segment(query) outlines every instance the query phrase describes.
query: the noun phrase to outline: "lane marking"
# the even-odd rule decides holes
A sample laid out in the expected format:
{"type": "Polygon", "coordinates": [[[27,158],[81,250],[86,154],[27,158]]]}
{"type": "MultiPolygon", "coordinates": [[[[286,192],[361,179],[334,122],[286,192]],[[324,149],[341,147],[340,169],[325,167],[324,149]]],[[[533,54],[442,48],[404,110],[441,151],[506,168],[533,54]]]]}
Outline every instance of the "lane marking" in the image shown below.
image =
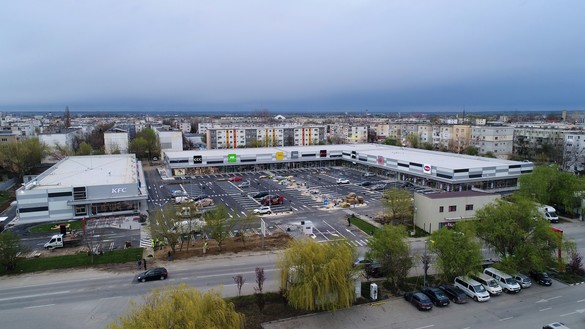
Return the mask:
{"type": "Polygon", "coordinates": [[[111,297],[106,297],[98,299],[101,301],[104,300],[107,300],[120,298],[123,296],[113,296],[111,297]]]}
{"type": "Polygon", "coordinates": [[[43,297],[51,295],[55,295],[66,294],[72,292],[69,290],[65,291],[61,291],[49,293],[41,294],[30,295],[22,296],[18,296],[5,298],[1,298],[0,301],[4,301],[20,299],[32,298],[39,297],[43,297]]]}
{"type": "Polygon", "coordinates": [[[426,325],[428,326],[424,326],[416,328],[417,329],[421,329],[434,327],[434,325],[426,325]]]}
{"type": "Polygon", "coordinates": [[[44,307],[54,306],[56,304],[45,304],[43,305],[39,305],[35,306],[25,307],[25,309],[30,309],[44,307]]]}
{"type": "Polygon", "coordinates": [[[552,307],[548,307],[548,308],[541,309],[539,310],[540,312],[552,309],[552,307]]]}
{"type": "Polygon", "coordinates": [[[585,299],[582,299],[577,301],[579,303],[580,302],[584,302],[585,300],[585,299]]]}
{"type": "Polygon", "coordinates": [[[509,320],[513,318],[514,317],[505,317],[507,318],[503,318],[499,320],[500,322],[509,320]]]}

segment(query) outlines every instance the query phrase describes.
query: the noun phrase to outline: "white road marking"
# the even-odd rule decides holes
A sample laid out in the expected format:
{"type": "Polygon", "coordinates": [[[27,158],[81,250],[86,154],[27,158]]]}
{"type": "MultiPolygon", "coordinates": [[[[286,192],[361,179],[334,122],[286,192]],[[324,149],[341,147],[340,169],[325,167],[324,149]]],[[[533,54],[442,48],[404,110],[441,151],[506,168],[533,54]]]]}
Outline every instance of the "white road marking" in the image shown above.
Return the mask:
{"type": "Polygon", "coordinates": [[[548,308],[541,309],[539,310],[540,312],[552,309],[552,307],[548,307],[548,308]]]}
{"type": "Polygon", "coordinates": [[[33,298],[38,297],[42,297],[52,295],[66,294],[71,292],[68,290],[66,291],[61,291],[43,294],[28,295],[22,296],[18,296],[6,298],[1,298],[0,301],[4,301],[20,299],[33,298]]]}
{"type": "Polygon", "coordinates": [[[503,318],[499,320],[500,322],[503,321],[509,320],[513,318],[514,317],[505,317],[507,318],[503,318]]]}
{"type": "Polygon", "coordinates": [[[585,299],[582,299],[577,301],[579,303],[580,302],[584,302],[585,300],[585,299]]]}
{"type": "Polygon", "coordinates": [[[56,304],[45,304],[43,305],[39,305],[35,306],[25,307],[25,309],[30,309],[44,307],[53,306],[56,304]]]}
{"type": "Polygon", "coordinates": [[[121,298],[121,296],[115,296],[111,297],[106,297],[98,299],[101,301],[103,300],[107,300],[121,298]]]}
{"type": "Polygon", "coordinates": [[[425,326],[416,328],[417,329],[421,329],[434,327],[434,325],[429,325],[425,326]]]}

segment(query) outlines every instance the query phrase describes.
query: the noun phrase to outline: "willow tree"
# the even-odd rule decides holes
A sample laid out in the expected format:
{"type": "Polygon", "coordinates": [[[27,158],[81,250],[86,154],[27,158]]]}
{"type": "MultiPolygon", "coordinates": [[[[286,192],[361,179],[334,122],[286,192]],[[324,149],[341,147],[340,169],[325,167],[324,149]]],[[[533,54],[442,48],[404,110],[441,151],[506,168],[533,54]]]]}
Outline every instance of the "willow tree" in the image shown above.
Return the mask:
{"type": "Polygon", "coordinates": [[[462,226],[466,226],[470,228],[470,225],[460,225],[466,223],[458,223],[454,229],[444,228],[434,231],[430,237],[426,242],[429,250],[437,255],[436,262],[436,268],[439,270],[441,278],[446,282],[452,282],[456,276],[464,274],[470,274],[477,272],[481,269],[482,256],[481,247],[475,236],[473,231],[469,229],[462,229],[462,226]]]}
{"type": "Polygon", "coordinates": [[[318,243],[311,239],[294,240],[278,259],[278,266],[280,270],[280,284],[289,305],[296,309],[309,310],[334,310],[351,306],[355,297],[353,280],[354,274],[353,261],[357,255],[357,250],[345,242],[331,243],[318,243]]]}
{"type": "Polygon", "coordinates": [[[152,293],[145,297],[144,303],[131,302],[128,313],[119,317],[117,321],[109,324],[108,328],[117,329],[160,328],[226,328],[233,329],[245,328],[245,316],[235,311],[234,304],[223,299],[220,294],[212,290],[204,294],[195,288],[182,284],[181,285],[160,290],[154,289],[152,293]]]}

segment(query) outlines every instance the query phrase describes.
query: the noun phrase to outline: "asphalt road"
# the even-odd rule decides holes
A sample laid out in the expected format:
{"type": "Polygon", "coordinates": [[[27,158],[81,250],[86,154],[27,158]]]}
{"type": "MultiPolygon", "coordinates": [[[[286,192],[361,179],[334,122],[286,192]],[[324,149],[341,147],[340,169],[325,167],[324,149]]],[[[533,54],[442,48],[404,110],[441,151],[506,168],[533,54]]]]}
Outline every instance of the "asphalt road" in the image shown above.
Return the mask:
{"type": "Polygon", "coordinates": [[[243,257],[239,255],[231,257],[225,256],[174,262],[165,262],[159,265],[165,266],[169,272],[169,279],[162,281],[152,281],[140,284],[134,279],[139,272],[132,268],[122,273],[114,273],[92,270],[50,271],[50,272],[0,278],[0,315],[2,328],[59,328],[63,329],[74,328],[102,328],[127,310],[129,300],[141,301],[143,296],[149,293],[155,288],[184,283],[204,291],[211,289],[220,290],[224,296],[237,296],[237,290],[232,277],[238,274],[244,275],[246,282],[243,287],[242,294],[253,294],[255,282],[255,267],[263,267],[266,278],[264,286],[265,291],[277,291],[277,273],[275,269],[275,254],[265,253],[243,257]]]}

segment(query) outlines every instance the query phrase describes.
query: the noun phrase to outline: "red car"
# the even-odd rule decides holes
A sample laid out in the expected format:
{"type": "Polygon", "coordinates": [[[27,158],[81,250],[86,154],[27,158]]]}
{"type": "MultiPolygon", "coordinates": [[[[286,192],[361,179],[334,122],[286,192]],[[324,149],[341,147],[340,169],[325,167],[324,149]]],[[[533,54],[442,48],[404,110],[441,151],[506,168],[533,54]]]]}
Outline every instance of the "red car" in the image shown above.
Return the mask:
{"type": "Polygon", "coordinates": [[[284,200],[284,198],[283,196],[275,195],[267,195],[262,201],[262,205],[265,205],[263,206],[269,205],[282,204],[284,200]]]}
{"type": "Polygon", "coordinates": [[[230,177],[228,180],[231,182],[238,182],[243,180],[243,177],[241,176],[232,176],[234,177],[230,177]]]}

